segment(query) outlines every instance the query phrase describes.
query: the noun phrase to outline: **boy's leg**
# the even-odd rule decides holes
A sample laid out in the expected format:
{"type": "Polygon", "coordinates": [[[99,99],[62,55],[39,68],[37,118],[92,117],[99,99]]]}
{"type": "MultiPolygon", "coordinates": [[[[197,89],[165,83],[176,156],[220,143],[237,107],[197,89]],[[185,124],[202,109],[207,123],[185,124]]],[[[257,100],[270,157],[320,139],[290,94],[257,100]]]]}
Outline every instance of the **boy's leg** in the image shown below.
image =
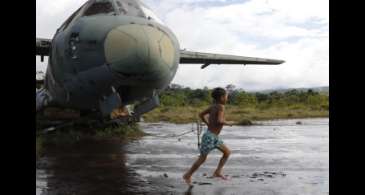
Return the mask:
{"type": "Polygon", "coordinates": [[[203,155],[201,154],[198,159],[197,159],[189,170],[185,173],[183,177],[186,183],[190,185],[191,183],[191,177],[196,170],[204,163],[207,157],[207,155],[203,155]]]}
{"type": "Polygon", "coordinates": [[[217,177],[221,177],[224,178],[224,176],[222,174],[222,169],[224,165],[229,157],[231,153],[230,149],[226,146],[224,144],[220,144],[218,148],[223,154],[222,158],[221,158],[217,168],[214,173],[213,176],[217,177]]]}

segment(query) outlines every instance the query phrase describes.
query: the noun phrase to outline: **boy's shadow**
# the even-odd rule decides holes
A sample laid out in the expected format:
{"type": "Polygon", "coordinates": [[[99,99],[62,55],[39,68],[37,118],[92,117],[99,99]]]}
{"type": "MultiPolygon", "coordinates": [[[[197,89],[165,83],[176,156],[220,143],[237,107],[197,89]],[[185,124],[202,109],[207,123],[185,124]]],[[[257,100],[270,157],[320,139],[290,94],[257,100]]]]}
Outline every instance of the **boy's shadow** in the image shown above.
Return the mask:
{"type": "Polygon", "coordinates": [[[189,185],[187,192],[186,190],[185,195],[192,195],[192,190],[194,186],[192,184],[190,187],[189,185]]]}

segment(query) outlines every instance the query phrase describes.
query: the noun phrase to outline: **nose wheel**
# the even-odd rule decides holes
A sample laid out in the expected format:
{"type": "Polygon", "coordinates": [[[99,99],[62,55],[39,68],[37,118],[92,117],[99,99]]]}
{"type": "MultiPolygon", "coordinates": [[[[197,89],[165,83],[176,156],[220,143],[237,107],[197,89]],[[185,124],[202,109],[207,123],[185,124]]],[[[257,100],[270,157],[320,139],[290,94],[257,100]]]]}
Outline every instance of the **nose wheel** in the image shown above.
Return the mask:
{"type": "Polygon", "coordinates": [[[159,106],[160,104],[159,100],[158,95],[154,95],[153,97],[139,104],[135,105],[133,111],[129,111],[127,107],[126,106],[122,106],[116,109],[110,114],[110,119],[111,117],[110,123],[117,124],[129,124],[139,122],[141,121],[141,117],[143,114],[148,112],[159,106]]]}
{"type": "Polygon", "coordinates": [[[122,106],[114,110],[113,111],[110,115],[110,118],[111,120],[107,122],[113,126],[117,126],[127,124],[132,124],[138,122],[140,122],[140,116],[133,114],[131,114],[131,113],[126,106],[122,106]]]}

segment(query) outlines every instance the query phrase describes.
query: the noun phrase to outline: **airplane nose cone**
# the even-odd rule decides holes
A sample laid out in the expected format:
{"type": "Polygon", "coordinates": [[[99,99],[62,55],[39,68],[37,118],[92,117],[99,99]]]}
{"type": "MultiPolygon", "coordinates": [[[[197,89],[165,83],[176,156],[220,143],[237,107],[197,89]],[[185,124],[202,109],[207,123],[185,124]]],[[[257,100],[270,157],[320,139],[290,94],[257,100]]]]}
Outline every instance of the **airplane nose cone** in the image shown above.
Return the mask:
{"type": "Polygon", "coordinates": [[[172,41],[167,34],[155,27],[146,25],[132,24],[127,25],[123,25],[113,29],[109,32],[105,40],[104,46],[106,62],[110,64],[112,69],[119,73],[126,75],[134,75],[156,80],[165,78],[170,73],[170,69],[174,65],[176,50],[172,41]]]}

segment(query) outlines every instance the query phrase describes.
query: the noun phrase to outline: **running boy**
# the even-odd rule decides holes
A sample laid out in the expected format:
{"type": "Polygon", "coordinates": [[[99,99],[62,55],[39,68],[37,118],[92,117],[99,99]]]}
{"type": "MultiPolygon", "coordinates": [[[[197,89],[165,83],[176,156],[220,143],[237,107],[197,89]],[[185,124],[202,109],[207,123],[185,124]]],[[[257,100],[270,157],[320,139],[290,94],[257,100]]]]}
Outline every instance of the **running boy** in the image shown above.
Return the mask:
{"type": "Polygon", "coordinates": [[[198,159],[194,163],[190,169],[183,176],[183,178],[188,185],[191,185],[191,178],[193,174],[205,161],[209,152],[216,148],[220,150],[223,154],[222,158],[221,158],[217,168],[214,173],[212,177],[219,177],[223,179],[227,179],[222,175],[222,169],[228,158],[231,152],[227,146],[223,144],[223,142],[218,136],[224,125],[228,125],[232,126],[233,124],[225,121],[224,111],[225,107],[223,106],[227,103],[228,96],[227,92],[222,88],[215,88],[212,93],[213,100],[213,104],[208,108],[199,114],[200,119],[205,123],[208,127],[207,131],[203,134],[200,149],[200,155],[198,159]],[[208,119],[206,118],[208,114],[208,119]]]}

